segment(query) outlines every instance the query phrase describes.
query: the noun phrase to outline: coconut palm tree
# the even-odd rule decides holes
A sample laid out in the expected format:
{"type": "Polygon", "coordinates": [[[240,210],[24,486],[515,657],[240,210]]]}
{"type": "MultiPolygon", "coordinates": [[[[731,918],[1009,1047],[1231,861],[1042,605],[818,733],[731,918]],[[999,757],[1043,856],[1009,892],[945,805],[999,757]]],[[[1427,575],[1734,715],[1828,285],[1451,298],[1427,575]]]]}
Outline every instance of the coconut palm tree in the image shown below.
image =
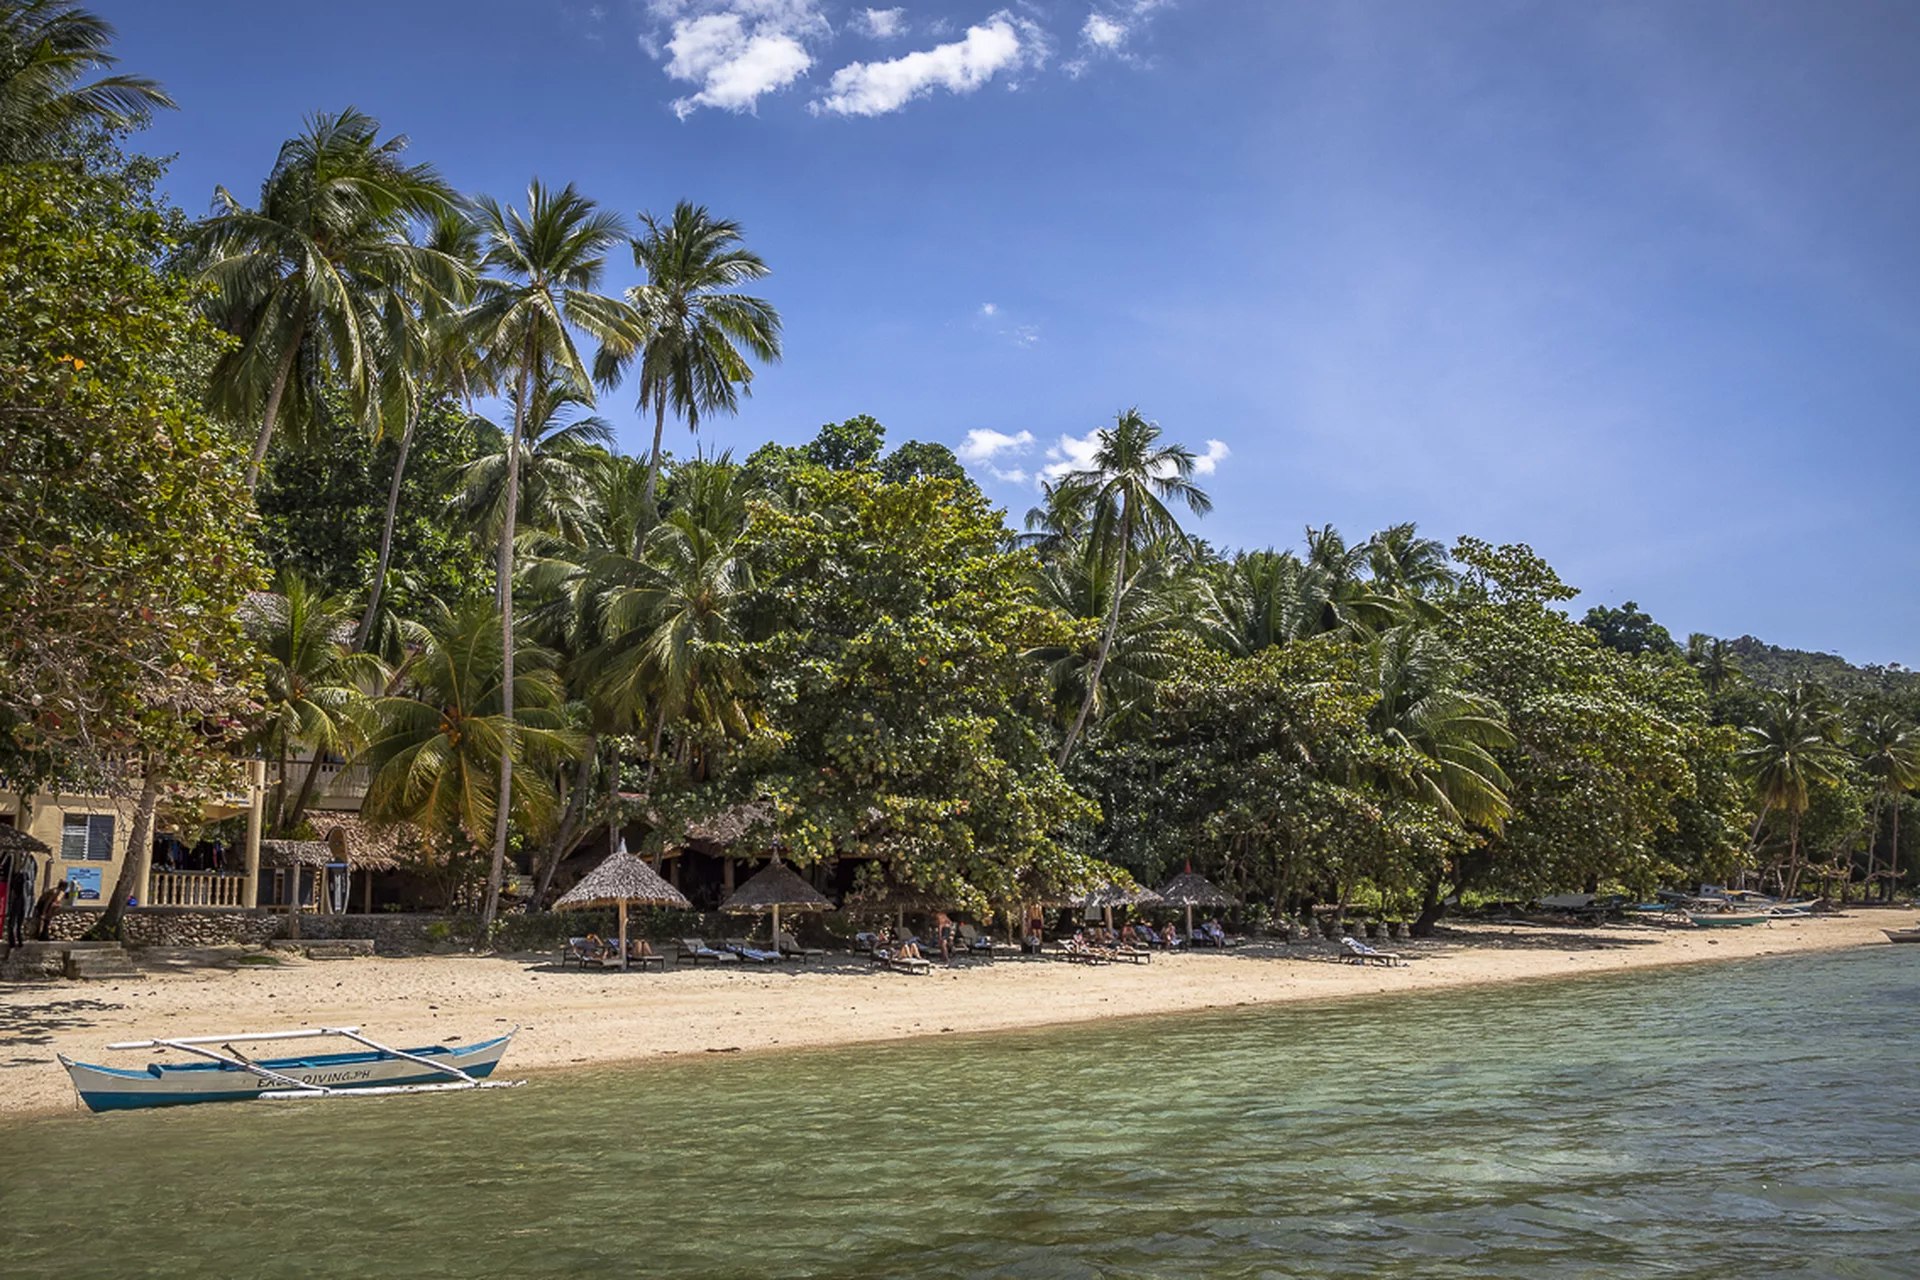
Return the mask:
{"type": "Polygon", "coordinates": [[[329,754],[346,755],[360,739],[367,706],[367,689],[376,688],[386,672],[377,658],[349,646],[353,628],[350,602],[342,597],[323,595],[298,575],[284,570],[275,582],[275,592],[254,597],[253,623],[264,667],[265,714],[256,733],[262,748],[279,761],[279,792],[273,827],[283,833],[295,827],[310,797],[323,758],[329,754]],[[288,800],[289,759],[295,747],[306,747],[313,755],[296,798],[288,800]]]}
{"type": "Polygon", "coordinates": [[[1306,530],[1306,571],[1301,583],[1306,605],[1305,634],[1343,633],[1362,640],[1397,621],[1404,611],[1391,592],[1366,575],[1377,552],[1371,543],[1349,545],[1337,529],[1329,525],[1306,530]]]}
{"type": "Polygon", "coordinates": [[[1803,684],[1767,698],[1760,723],[1745,727],[1736,759],[1762,806],[1755,828],[1755,840],[1769,814],[1777,810],[1788,817],[1788,862],[1781,887],[1790,894],[1797,885],[1800,858],[1799,839],[1800,822],[1808,807],[1810,787],[1837,781],[1844,754],[1837,743],[1841,727],[1835,710],[1822,692],[1803,684]]]}
{"type": "Polygon", "coordinates": [[[1412,750],[1426,763],[1415,777],[1419,795],[1460,824],[1498,833],[1512,810],[1508,778],[1491,752],[1516,744],[1498,702],[1462,687],[1463,665],[1437,633],[1405,623],[1378,636],[1368,647],[1376,701],[1369,713],[1370,728],[1391,745],[1412,750]]]}
{"type": "MultiPolygon", "coordinates": [[[[1119,585],[1123,595],[1118,611],[1118,621],[1097,688],[1092,690],[1095,714],[1110,721],[1120,709],[1143,705],[1179,661],[1178,637],[1193,631],[1200,613],[1199,584],[1182,574],[1177,550],[1162,546],[1149,549],[1135,559],[1133,570],[1119,585]]],[[[1035,594],[1040,603],[1071,619],[1103,619],[1113,613],[1107,594],[1116,586],[1101,559],[1084,543],[1042,562],[1034,576],[1035,594]]],[[[1055,714],[1064,721],[1087,699],[1089,679],[1098,656],[1098,634],[1092,644],[1074,643],[1038,647],[1029,654],[1043,663],[1054,692],[1055,714]]]]}
{"type": "Polygon", "coordinates": [[[86,129],[119,130],[143,126],[156,109],[175,107],[173,100],[150,78],[115,73],[82,85],[84,77],[114,67],[120,60],[108,50],[116,32],[111,24],[68,0],[0,0],[0,162],[15,163],[51,158],[74,143],[86,129]]]}
{"type": "Polygon", "coordinates": [[[1132,408],[1118,414],[1113,427],[1098,431],[1098,445],[1088,467],[1069,474],[1063,482],[1089,490],[1090,540],[1111,565],[1112,582],[1107,622],[1090,672],[1080,709],[1065,737],[1058,760],[1061,768],[1068,762],[1098,698],[1102,674],[1118,630],[1129,565],[1141,545],[1163,540],[1187,546],[1186,536],[1166,503],[1181,501],[1198,517],[1211,510],[1211,500],[1192,480],[1196,458],[1185,446],[1160,444],[1161,429],[1132,408]]]}
{"type": "MultiPolygon", "coordinates": [[[[529,185],[524,211],[485,197],[478,201],[475,216],[485,274],[477,283],[475,303],[468,313],[473,341],[493,379],[511,387],[512,422],[509,431],[497,560],[496,600],[501,620],[503,723],[511,735],[515,719],[513,560],[520,486],[521,441],[527,437],[528,415],[539,402],[536,389],[558,381],[586,404],[592,403],[592,383],[573,336],[576,326],[603,340],[624,309],[594,290],[604,270],[604,253],[622,234],[622,224],[569,185],[556,191],[535,180],[529,185]]],[[[503,749],[497,756],[499,770],[491,865],[482,923],[489,928],[496,916],[505,860],[516,751],[503,749]]]]}
{"type": "MultiPolygon", "coordinates": [[[[583,527],[595,519],[593,481],[614,443],[613,427],[600,417],[580,413],[586,402],[568,384],[547,376],[536,385],[533,405],[523,412],[517,402],[518,388],[507,396],[512,420],[522,423],[518,436],[516,528],[551,534],[571,543],[583,540],[583,527]]],[[[516,470],[516,460],[508,456],[509,429],[484,421],[477,424],[490,440],[488,450],[458,470],[451,503],[454,514],[471,528],[483,544],[497,546],[506,520],[509,471],[516,470]]]]}
{"type": "Polygon", "coordinates": [[[754,372],[749,358],[771,363],[781,358],[781,319],[770,302],[734,290],[770,273],[762,258],[743,246],[739,223],[713,217],[705,207],[680,202],[665,221],[642,213],[642,233],[631,240],[634,263],[645,272],[645,282],[628,290],[624,320],[605,337],[595,365],[596,377],[609,386],[637,361],[639,372],[639,408],[654,413],[655,426],[648,464],[647,498],[653,500],[661,464],[664,425],[669,409],[696,433],[703,416],[737,412],[740,395],[750,392],[754,372]]]}
{"type": "Polygon", "coordinates": [[[1364,548],[1370,576],[1377,589],[1408,598],[1427,598],[1457,581],[1444,546],[1436,540],[1420,537],[1414,522],[1394,525],[1373,535],[1364,548]]]}
{"type": "Polygon", "coordinates": [[[425,405],[444,394],[469,399],[477,372],[471,332],[459,309],[469,302],[478,256],[478,243],[471,220],[449,209],[426,229],[425,242],[445,259],[447,291],[432,286],[438,281],[424,281],[429,287],[411,299],[395,289],[386,296],[380,327],[379,360],[379,413],[375,422],[376,438],[397,421],[400,426],[374,575],[354,643],[359,650],[369,647],[386,585],[399,502],[413,441],[425,405]]]}
{"type": "Polygon", "coordinates": [[[453,611],[434,601],[423,622],[423,645],[408,661],[400,688],[373,700],[369,740],[356,761],[369,769],[369,785],[362,812],[377,820],[414,822],[433,835],[462,838],[473,847],[485,847],[496,825],[502,756],[512,756],[523,766],[521,783],[507,800],[524,830],[537,830],[551,816],[555,797],[544,770],[580,750],[580,736],[565,727],[560,709],[564,692],[548,651],[521,645],[514,677],[516,711],[507,713],[501,617],[488,603],[474,603],[453,611]]]}
{"type": "Polygon", "coordinates": [[[1741,676],[1740,667],[1728,642],[1702,633],[1694,633],[1689,636],[1686,651],[1687,660],[1698,675],[1709,696],[1716,696],[1724,686],[1741,676]]]}
{"type": "Polygon", "coordinates": [[[326,379],[343,387],[356,414],[371,412],[377,386],[375,335],[383,309],[410,305],[425,293],[451,291],[462,264],[430,243],[417,242],[407,234],[414,221],[436,219],[455,205],[455,194],[430,165],[404,162],[405,136],[379,141],[379,122],[350,107],[337,115],[314,115],[303,132],[283,145],[253,208],[242,204],[224,186],[216,189],[213,214],[195,227],[190,241],[201,271],[215,288],[209,306],[214,320],[241,340],[216,363],[212,378],[214,403],[238,421],[258,413],[259,426],[245,481],[255,486],[278,422],[288,411],[309,414],[311,385],[326,379]],[[306,377],[294,377],[303,354],[308,364],[306,377]]]}
{"type": "Polygon", "coordinates": [[[1853,747],[1863,771],[1873,780],[1874,800],[1868,867],[1868,894],[1872,892],[1882,806],[1890,804],[1892,811],[1892,841],[1888,864],[1887,896],[1890,900],[1899,872],[1900,807],[1905,796],[1920,787],[1920,730],[1899,714],[1884,712],[1867,716],[1854,730],[1853,747]]]}
{"type": "Polygon", "coordinates": [[[1223,647],[1238,656],[1248,656],[1263,649],[1310,634],[1316,605],[1308,597],[1306,567],[1290,552],[1259,550],[1240,553],[1218,569],[1215,596],[1221,616],[1223,647]]]}

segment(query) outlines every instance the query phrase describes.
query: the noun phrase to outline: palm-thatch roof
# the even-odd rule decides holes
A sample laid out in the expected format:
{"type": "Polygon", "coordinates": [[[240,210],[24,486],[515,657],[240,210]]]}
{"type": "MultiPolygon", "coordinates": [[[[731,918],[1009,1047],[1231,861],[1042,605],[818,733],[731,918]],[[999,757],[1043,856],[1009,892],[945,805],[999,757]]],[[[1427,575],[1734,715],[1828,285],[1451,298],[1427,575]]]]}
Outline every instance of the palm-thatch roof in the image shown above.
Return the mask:
{"type": "Polygon", "coordinates": [[[622,848],[605,859],[552,905],[557,909],[589,909],[616,906],[624,902],[630,905],[652,905],[691,908],[691,903],[680,892],[656,873],[644,860],[622,848]]]}
{"type": "Polygon", "coordinates": [[[309,814],[309,821],[317,837],[332,848],[335,861],[345,861],[353,870],[389,870],[399,865],[398,855],[404,842],[418,838],[417,829],[406,823],[377,824],[359,816],[343,814],[309,814]]]}
{"type": "Polygon", "coordinates": [[[49,855],[52,850],[43,842],[15,826],[0,826],[0,856],[19,854],[49,855]]]}
{"type": "Polygon", "coordinates": [[[726,912],[755,913],[776,909],[803,908],[825,910],[835,909],[832,901],[815,889],[784,863],[776,859],[741,885],[721,905],[721,910],[726,912]]]}
{"type": "Polygon", "coordinates": [[[1235,900],[1201,875],[1189,871],[1172,879],[1158,891],[1160,898],[1170,905],[1202,907],[1231,905],[1235,900]]]}
{"type": "Polygon", "coordinates": [[[322,866],[339,860],[328,843],[317,840],[295,840],[265,839],[260,842],[261,854],[261,865],[269,867],[322,866]]]}
{"type": "Polygon", "coordinates": [[[1160,895],[1142,886],[1126,887],[1113,882],[1092,890],[1082,901],[1087,908],[1092,909],[1154,905],[1162,902],[1160,895]]]}

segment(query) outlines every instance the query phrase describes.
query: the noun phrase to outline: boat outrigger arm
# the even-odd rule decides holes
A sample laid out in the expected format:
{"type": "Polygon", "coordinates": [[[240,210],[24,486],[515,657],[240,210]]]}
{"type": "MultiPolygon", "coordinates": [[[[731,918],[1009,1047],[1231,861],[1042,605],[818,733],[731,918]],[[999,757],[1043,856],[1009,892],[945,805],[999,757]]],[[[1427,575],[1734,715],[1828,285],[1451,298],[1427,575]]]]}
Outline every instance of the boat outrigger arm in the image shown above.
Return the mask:
{"type": "Polygon", "coordinates": [[[209,1059],[218,1064],[248,1072],[279,1088],[261,1090],[251,1096],[268,1100],[350,1096],[370,1096],[517,1087],[522,1081],[497,1081],[477,1078],[461,1068],[412,1052],[387,1046],[363,1034],[358,1025],[261,1033],[166,1038],[110,1043],[108,1050],[172,1049],[209,1059]],[[316,1038],[335,1037],[349,1039],[382,1056],[405,1060],[451,1078],[441,1082],[349,1087],[337,1087],[297,1078],[245,1057],[232,1047],[233,1042],[261,1042],[316,1038]],[[218,1044],[225,1052],[206,1047],[218,1044]]]}

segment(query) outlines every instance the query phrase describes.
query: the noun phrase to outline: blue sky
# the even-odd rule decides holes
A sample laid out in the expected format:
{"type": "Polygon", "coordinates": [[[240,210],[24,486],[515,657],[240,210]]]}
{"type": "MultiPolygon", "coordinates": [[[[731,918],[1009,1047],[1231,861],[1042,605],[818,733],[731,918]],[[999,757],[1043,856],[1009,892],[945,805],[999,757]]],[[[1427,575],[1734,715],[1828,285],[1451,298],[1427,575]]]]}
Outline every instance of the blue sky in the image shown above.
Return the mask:
{"type": "MultiPolygon", "coordinates": [[[[818,0],[338,0],[301,6],[233,0],[91,0],[119,29],[126,66],[160,78],[181,103],[147,134],[146,149],[178,153],[170,188],[195,213],[220,182],[250,200],[278,145],[307,113],[354,105],[375,115],[463,188],[515,199],[530,175],[569,182],[628,216],[691,198],[739,221],[776,272],[763,288],[787,319],[787,360],[763,372],[742,414],[702,432],[708,448],[808,439],[820,423],[865,411],[905,438],[969,445],[983,486],[1019,518],[1041,473],[1119,409],[1134,404],[1209,460],[1215,513],[1196,528],[1220,546],[1297,545],[1304,525],[1333,522],[1353,536],[1408,518],[1430,535],[1530,542],[1594,602],[1634,598],[1668,626],[1920,665],[1920,533],[1913,446],[1920,413],[1920,7],[1902,3],[1425,4],[1194,0],[927,1],[873,9],[818,0]]],[[[629,394],[602,403],[631,449],[645,438],[629,394]]],[[[623,258],[609,284],[634,282],[623,258]]]]}

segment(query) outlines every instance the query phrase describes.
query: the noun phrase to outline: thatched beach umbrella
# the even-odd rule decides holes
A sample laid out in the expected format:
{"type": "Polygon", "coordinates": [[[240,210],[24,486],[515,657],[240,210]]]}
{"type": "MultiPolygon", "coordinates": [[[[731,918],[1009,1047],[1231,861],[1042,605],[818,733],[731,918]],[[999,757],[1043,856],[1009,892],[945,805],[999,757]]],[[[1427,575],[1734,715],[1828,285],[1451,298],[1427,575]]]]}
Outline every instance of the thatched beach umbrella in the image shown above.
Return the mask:
{"type": "Polygon", "coordinates": [[[1153,891],[1141,886],[1129,888],[1115,883],[1109,883],[1094,890],[1083,899],[1083,907],[1087,910],[1099,909],[1103,911],[1105,925],[1110,931],[1113,924],[1113,908],[1118,907],[1147,906],[1161,904],[1162,898],[1153,891]]]}
{"type": "Polygon", "coordinates": [[[751,877],[721,904],[721,911],[733,913],[752,913],[771,912],[774,949],[779,949],[779,912],[782,908],[831,911],[835,909],[833,902],[810,885],[776,857],[768,866],[751,877]]]}
{"type": "Polygon", "coordinates": [[[1192,872],[1190,868],[1186,872],[1170,881],[1158,893],[1165,903],[1186,907],[1187,936],[1193,936],[1193,911],[1196,906],[1226,906],[1232,904],[1233,899],[1204,877],[1192,872]]]}
{"type": "Polygon", "coordinates": [[[618,911],[618,929],[621,969],[628,968],[628,909],[630,905],[654,905],[690,908],[692,903],[641,859],[629,853],[623,839],[617,849],[553,904],[555,910],[596,909],[614,905],[618,911]]]}
{"type": "Polygon", "coordinates": [[[51,854],[50,846],[15,826],[0,826],[0,858],[22,855],[46,856],[51,854]]]}

